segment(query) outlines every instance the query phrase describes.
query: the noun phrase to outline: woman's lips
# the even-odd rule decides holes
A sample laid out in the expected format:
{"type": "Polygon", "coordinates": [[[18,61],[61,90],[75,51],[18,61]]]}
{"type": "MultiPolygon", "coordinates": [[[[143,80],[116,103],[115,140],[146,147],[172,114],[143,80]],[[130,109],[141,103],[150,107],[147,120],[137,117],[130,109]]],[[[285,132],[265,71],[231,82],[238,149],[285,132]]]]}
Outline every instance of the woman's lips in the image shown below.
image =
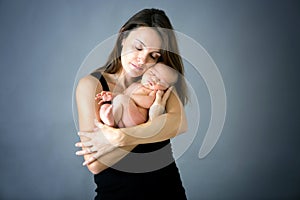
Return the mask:
{"type": "Polygon", "coordinates": [[[143,68],[138,66],[139,65],[136,65],[132,63],[130,64],[135,68],[139,70],[143,70],[143,68]]]}

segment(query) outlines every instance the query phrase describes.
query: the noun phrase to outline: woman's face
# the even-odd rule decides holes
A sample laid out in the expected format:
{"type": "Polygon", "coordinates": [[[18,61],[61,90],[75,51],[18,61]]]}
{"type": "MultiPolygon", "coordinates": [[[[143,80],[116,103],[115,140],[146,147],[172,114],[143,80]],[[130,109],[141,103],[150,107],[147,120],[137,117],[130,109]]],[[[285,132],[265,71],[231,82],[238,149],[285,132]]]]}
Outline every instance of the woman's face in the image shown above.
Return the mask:
{"type": "Polygon", "coordinates": [[[146,70],[152,66],[157,63],[158,59],[161,55],[160,51],[162,42],[160,37],[157,32],[153,28],[145,27],[141,27],[131,31],[127,37],[122,41],[121,61],[123,68],[127,74],[131,77],[137,77],[142,75],[146,70]]]}

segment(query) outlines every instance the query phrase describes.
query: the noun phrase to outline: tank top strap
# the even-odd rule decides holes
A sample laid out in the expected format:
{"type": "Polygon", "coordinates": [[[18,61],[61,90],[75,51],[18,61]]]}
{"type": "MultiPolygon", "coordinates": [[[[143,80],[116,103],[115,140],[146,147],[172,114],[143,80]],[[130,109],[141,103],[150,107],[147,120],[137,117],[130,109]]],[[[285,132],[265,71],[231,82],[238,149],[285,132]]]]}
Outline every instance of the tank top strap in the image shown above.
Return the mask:
{"type": "Polygon", "coordinates": [[[105,78],[104,77],[101,72],[95,72],[91,73],[91,75],[98,79],[100,82],[104,91],[109,91],[109,87],[107,82],[105,78]]]}

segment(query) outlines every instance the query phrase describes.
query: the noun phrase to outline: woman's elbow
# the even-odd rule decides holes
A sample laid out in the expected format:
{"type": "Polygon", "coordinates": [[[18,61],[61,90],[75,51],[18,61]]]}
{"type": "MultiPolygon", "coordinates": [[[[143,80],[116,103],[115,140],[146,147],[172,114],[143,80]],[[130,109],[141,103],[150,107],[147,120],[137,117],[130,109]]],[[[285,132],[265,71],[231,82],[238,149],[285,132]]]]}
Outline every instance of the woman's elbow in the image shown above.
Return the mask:
{"type": "Polygon", "coordinates": [[[98,174],[107,168],[105,165],[101,165],[98,161],[95,161],[87,165],[88,170],[93,174],[98,174]]]}
{"type": "MultiPolygon", "coordinates": [[[[101,161],[96,160],[95,161],[87,165],[86,165],[89,171],[93,174],[98,174],[107,168],[108,167],[100,162],[101,161]]],[[[85,160],[89,160],[87,159],[85,158],[85,160]]]]}
{"type": "Polygon", "coordinates": [[[180,123],[178,134],[184,133],[187,132],[188,128],[188,125],[187,120],[185,114],[183,114],[180,118],[179,122],[180,121],[179,125],[180,123]]]}

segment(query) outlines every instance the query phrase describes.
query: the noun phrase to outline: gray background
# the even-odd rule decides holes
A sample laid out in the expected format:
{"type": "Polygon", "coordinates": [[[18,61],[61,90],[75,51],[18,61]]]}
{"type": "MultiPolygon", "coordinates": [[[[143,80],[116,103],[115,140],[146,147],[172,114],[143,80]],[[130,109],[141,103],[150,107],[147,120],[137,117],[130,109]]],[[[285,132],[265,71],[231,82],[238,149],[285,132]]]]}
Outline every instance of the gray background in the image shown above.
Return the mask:
{"type": "Polygon", "coordinates": [[[176,30],[186,34],[202,45],[214,60],[222,75],[226,89],[228,104],[227,118],[221,137],[213,151],[203,160],[198,159],[198,152],[209,121],[209,98],[204,84],[200,78],[192,77],[192,66],[187,69],[193,88],[198,92],[201,110],[201,124],[197,135],[191,146],[177,161],[188,196],[190,200],[207,199],[295,199],[300,197],[299,104],[299,84],[298,80],[299,66],[300,5],[298,1],[171,1],[108,1],[43,1],[0,0],[0,89],[1,93],[0,104],[0,149],[1,160],[0,169],[0,199],[93,199],[95,187],[92,176],[87,169],[81,166],[82,158],[75,155],[74,143],[78,141],[77,133],[72,114],[72,95],[76,72],[86,56],[97,44],[116,33],[123,23],[136,12],[147,7],[155,7],[165,10],[176,30]]]}

